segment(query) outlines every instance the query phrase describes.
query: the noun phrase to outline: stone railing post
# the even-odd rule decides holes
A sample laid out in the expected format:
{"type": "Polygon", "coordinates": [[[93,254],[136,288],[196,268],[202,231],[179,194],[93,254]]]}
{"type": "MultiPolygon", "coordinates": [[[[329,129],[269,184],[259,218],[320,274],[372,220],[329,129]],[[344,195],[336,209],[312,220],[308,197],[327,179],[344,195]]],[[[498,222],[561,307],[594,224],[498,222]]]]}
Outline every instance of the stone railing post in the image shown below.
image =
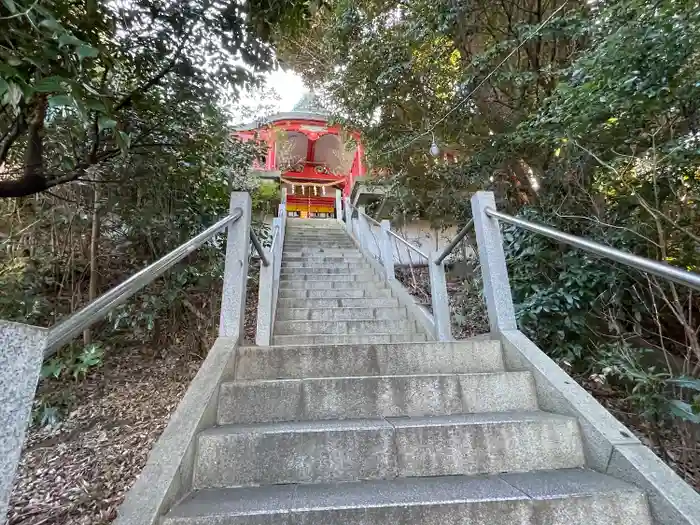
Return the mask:
{"type": "Polygon", "coordinates": [[[382,261],[386,274],[387,279],[391,280],[395,279],[394,259],[392,238],[389,232],[390,230],[390,220],[382,220],[380,224],[381,231],[380,232],[380,248],[382,261]]]}
{"type": "Polygon", "coordinates": [[[366,209],[364,205],[357,206],[358,212],[357,220],[358,222],[358,234],[361,247],[369,252],[369,238],[370,234],[369,230],[369,226],[365,217],[366,209]]]}
{"type": "Polygon", "coordinates": [[[0,523],[5,523],[11,491],[16,470],[21,454],[42,365],[48,330],[34,326],[4,321],[0,321],[0,495],[0,523]]]}
{"type": "Polygon", "coordinates": [[[270,265],[264,266],[261,258],[260,265],[256,335],[256,346],[271,346],[272,328],[274,320],[277,291],[279,284],[279,275],[281,268],[281,262],[282,254],[280,248],[283,244],[282,217],[273,218],[272,229],[272,236],[277,231],[275,245],[265,251],[270,265]]]}
{"type": "Polygon", "coordinates": [[[345,222],[345,229],[348,234],[353,234],[352,219],[352,207],[351,209],[350,199],[346,197],[344,201],[345,207],[344,206],[345,222]]]}
{"type": "Polygon", "coordinates": [[[251,206],[251,199],[249,194],[245,192],[232,192],[230,202],[230,214],[239,207],[242,211],[242,216],[228,227],[227,232],[226,248],[221,307],[219,335],[223,337],[237,337],[241,339],[244,333],[244,323],[249,250],[250,244],[251,206]]]}
{"type": "Polygon", "coordinates": [[[275,272],[276,263],[274,250],[264,249],[269,262],[269,266],[264,266],[263,262],[261,257],[260,266],[258,300],[256,332],[256,345],[261,346],[270,346],[272,331],[273,301],[275,280],[274,276],[275,272]]]}
{"type": "Polygon", "coordinates": [[[444,261],[438,265],[435,261],[439,258],[440,252],[430,252],[428,261],[431,292],[431,299],[433,314],[435,325],[435,336],[438,341],[448,341],[452,340],[451,325],[451,319],[449,305],[449,299],[447,291],[444,261]]]}
{"type": "Polygon", "coordinates": [[[478,191],[472,196],[471,203],[480,264],[490,328],[492,333],[497,333],[507,330],[516,330],[517,326],[508,275],[501,231],[497,220],[486,215],[485,211],[487,207],[496,208],[493,192],[478,191]]]}
{"type": "Polygon", "coordinates": [[[336,188],[335,195],[335,211],[336,219],[340,222],[342,222],[342,195],[341,190],[337,189],[336,188]]]}

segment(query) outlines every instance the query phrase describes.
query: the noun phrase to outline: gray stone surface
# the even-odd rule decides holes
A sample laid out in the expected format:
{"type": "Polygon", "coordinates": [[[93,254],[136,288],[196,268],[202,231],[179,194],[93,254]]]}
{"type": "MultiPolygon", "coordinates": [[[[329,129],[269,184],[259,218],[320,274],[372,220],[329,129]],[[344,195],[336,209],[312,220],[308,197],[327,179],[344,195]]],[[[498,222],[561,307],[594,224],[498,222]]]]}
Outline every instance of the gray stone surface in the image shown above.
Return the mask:
{"type": "Polygon", "coordinates": [[[648,448],[640,444],[634,445],[616,445],[614,449],[607,468],[607,473],[637,486],[646,492],[649,500],[652,514],[656,523],[660,525],[700,525],[700,495],[683,480],[648,448]]]}
{"type": "Polygon", "coordinates": [[[382,220],[380,224],[379,242],[380,246],[381,259],[384,269],[386,278],[389,280],[395,280],[393,240],[390,234],[390,222],[387,220],[382,220]]]}
{"type": "Polygon", "coordinates": [[[461,375],[460,382],[463,404],[463,413],[514,411],[533,411],[538,409],[537,398],[534,383],[530,372],[503,372],[501,373],[488,373],[461,375]]]}
{"type": "Polygon", "coordinates": [[[520,331],[515,330],[502,332],[503,349],[508,369],[528,370],[532,372],[536,386],[540,409],[575,417],[579,420],[586,455],[587,465],[604,473],[614,446],[618,444],[639,444],[638,439],[602,406],[520,331]]]}
{"type": "Polygon", "coordinates": [[[519,482],[522,488],[517,487],[510,476],[460,476],[399,479],[350,483],[295,485],[198,491],[189,497],[165,517],[164,525],[249,525],[253,523],[327,525],[331,524],[360,525],[388,524],[401,525],[650,525],[644,518],[644,502],[639,492],[611,483],[604,475],[591,484],[590,472],[582,470],[566,470],[563,484],[556,481],[561,475],[547,472],[523,475],[519,482]],[[544,482],[553,490],[539,491],[532,501],[524,489],[544,482]],[[572,490],[568,493],[562,488],[566,486],[572,490]],[[527,477],[535,478],[529,483],[527,477]]]}
{"type": "Polygon", "coordinates": [[[431,299],[434,323],[434,335],[436,340],[441,341],[448,341],[452,340],[449,302],[447,291],[444,263],[439,265],[434,262],[441,255],[437,252],[430,253],[428,267],[429,271],[430,283],[431,299]]]}
{"type": "Polygon", "coordinates": [[[324,419],[335,418],[342,419],[399,416],[415,416],[442,415],[460,413],[462,408],[458,376],[413,376],[353,377],[304,380],[304,416],[308,419],[324,419]]]}
{"type": "Polygon", "coordinates": [[[400,306],[398,300],[394,297],[385,297],[383,298],[315,298],[311,299],[301,298],[296,298],[278,299],[278,306],[280,310],[291,308],[349,308],[372,307],[396,307],[400,306]]]}
{"type": "Polygon", "coordinates": [[[251,199],[249,194],[244,192],[232,192],[230,202],[230,214],[239,207],[243,213],[239,219],[228,227],[227,234],[226,249],[220,317],[219,335],[223,337],[231,337],[236,338],[243,332],[248,272],[249,245],[251,214],[251,199]]]}
{"type": "Polygon", "coordinates": [[[599,473],[588,470],[567,470],[501,475],[502,479],[534,500],[534,506],[537,523],[548,524],[632,525],[652,525],[644,493],[633,486],[599,473]]]}
{"type": "Polygon", "coordinates": [[[303,415],[301,408],[302,384],[300,380],[285,380],[234,382],[226,382],[221,385],[218,407],[218,425],[235,424],[289,421],[302,419],[303,415]]]}
{"type": "Polygon", "coordinates": [[[243,347],[238,350],[237,358],[236,379],[245,380],[288,378],[365,376],[386,375],[445,374],[456,373],[461,374],[504,371],[504,366],[499,343],[495,341],[477,341],[479,342],[429,343],[365,344],[318,346],[243,347]]]}
{"type": "Polygon", "coordinates": [[[17,466],[21,453],[42,364],[48,331],[41,328],[23,324],[0,321],[0,496],[0,522],[4,522],[8,509],[10,495],[17,466]]]}
{"type": "Polygon", "coordinates": [[[265,266],[260,259],[260,268],[258,294],[258,302],[255,339],[257,345],[264,346],[269,346],[271,342],[273,317],[273,302],[275,294],[274,287],[280,283],[275,283],[274,276],[274,254],[269,250],[264,248],[270,265],[265,266]]]}
{"type": "Polygon", "coordinates": [[[488,207],[496,208],[494,196],[492,192],[477,191],[472,197],[471,204],[483,282],[485,299],[489,318],[490,331],[496,333],[503,330],[515,330],[517,327],[503,248],[503,241],[498,221],[487,216],[484,210],[488,207]]]}
{"type": "Polygon", "coordinates": [[[511,472],[580,467],[585,464],[576,420],[547,413],[511,413],[457,415],[431,418],[389,419],[396,429],[396,445],[398,453],[398,471],[400,476],[430,476],[511,472]]]}
{"type": "Polygon", "coordinates": [[[348,307],[302,308],[287,308],[281,309],[278,318],[280,321],[303,320],[332,321],[341,320],[377,319],[378,320],[396,320],[405,319],[407,315],[405,307],[391,306],[387,307],[348,307]]]}
{"type": "Polygon", "coordinates": [[[396,474],[392,426],[383,420],[354,420],[350,421],[298,422],[243,426],[226,426],[208,430],[200,434],[194,477],[194,488],[245,486],[263,484],[303,483],[393,478],[396,474]]]}
{"type": "Polygon", "coordinates": [[[273,345],[315,345],[319,344],[326,345],[334,345],[345,344],[349,345],[362,344],[376,344],[397,343],[426,341],[426,335],[417,333],[397,334],[378,333],[378,334],[367,333],[363,335],[349,335],[339,334],[335,335],[323,334],[291,335],[277,335],[273,337],[273,345]]]}
{"type": "Polygon", "coordinates": [[[336,334],[361,335],[371,333],[417,333],[417,326],[413,321],[403,320],[384,320],[365,319],[361,320],[339,321],[279,321],[275,323],[275,335],[311,334],[336,334]]]}
{"type": "Polygon", "coordinates": [[[235,365],[234,357],[237,340],[219,337],[213,346],[175,411],[172,415],[167,426],[151,451],[147,463],[134,484],[127,494],[124,502],[119,509],[115,525],[157,525],[160,516],[176,501],[182,498],[191,487],[196,446],[197,433],[204,428],[215,425],[219,386],[223,377],[228,374],[233,375],[232,369],[235,365]]]}
{"type": "Polygon", "coordinates": [[[353,275],[351,279],[344,276],[335,276],[335,278],[327,279],[322,278],[305,280],[295,279],[284,279],[280,281],[280,289],[287,289],[325,290],[345,290],[381,288],[382,284],[380,280],[374,276],[370,276],[359,278],[353,275]]]}
{"type": "Polygon", "coordinates": [[[461,373],[498,371],[504,369],[503,359],[500,344],[496,341],[485,341],[476,343],[461,342],[402,345],[391,345],[384,347],[377,355],[380,370],[383,375],[403,375],[417,373],[461,373]]]}
{"type": "MultiPolygon", "coordinates": [[[[391,292],[392,296],[396,297],[401,305],[406,307],[410,319],[416,321],[421,328],[428,336],[430,340],[435,340],[435,326],[433,318],[426,309],[417,304],[414,298],[400,282],[394,278],[386,282],[391,292]]],[[[375,272],[380,275],[384,273],[383,266],[368,252],[359,246],[359,242],[354,237],[354,240],[363,259],[372,266],[375,272]]]]}
{"type": "Polygon", "coordinates": [[[280,293],[279,297],[284,298],[333,298],[337,299],[354,298],[388,298],[392,297],[391,290],[387,289],[363,289],[356,287],[342,289],[324,290],[288,289],[280,289],[280,293]]]}
{"type": "Polygon", "coordinates": [[[350,274],[356,271],[371,271],[371,267],[367,263],[358,262],[353,264],[344,262],[332,263],[318,263],[314,264],[307,262],[298,262],[296,263],[289,263],[283,264],[281,273],[283,276],[302,275],[327,274],[350,274]]]}

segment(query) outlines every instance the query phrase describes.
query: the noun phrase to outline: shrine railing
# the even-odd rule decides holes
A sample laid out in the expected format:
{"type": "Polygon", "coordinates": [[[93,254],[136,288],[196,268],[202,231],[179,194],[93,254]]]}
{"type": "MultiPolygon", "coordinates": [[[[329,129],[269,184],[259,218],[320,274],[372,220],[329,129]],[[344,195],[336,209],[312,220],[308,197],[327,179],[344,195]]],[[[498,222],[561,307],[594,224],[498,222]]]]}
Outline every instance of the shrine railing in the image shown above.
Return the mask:
{"type": "MultiPolygon", "coordinates": [[[[427,254],[397,233],[391,230],[390,221],[386,220],[378,221],[367,215],[363,207],[354,208],[348,199],[345,199],[345,223],[346,229],[356,240],[366,256],[372,257],[376,252],[376,257],[381,264],[386,278],[395,291],[404,296],[405,301],[415,302],[406,289],[396,280],[395,261],[396,250],[394,249],[396,240],[420,258],[429,262],[435,262],[439,254],[435,252],[427,254]],[[376,235],[371,225],[378,226],[379,230],[376,235]]],[[[428,264],[430,285],[430,298],[432,314],[421,308],[418,319],[435,339],[439,341],[448,341],[452,339],[444,263],[442,259],[438,264],[428,264]]]]}

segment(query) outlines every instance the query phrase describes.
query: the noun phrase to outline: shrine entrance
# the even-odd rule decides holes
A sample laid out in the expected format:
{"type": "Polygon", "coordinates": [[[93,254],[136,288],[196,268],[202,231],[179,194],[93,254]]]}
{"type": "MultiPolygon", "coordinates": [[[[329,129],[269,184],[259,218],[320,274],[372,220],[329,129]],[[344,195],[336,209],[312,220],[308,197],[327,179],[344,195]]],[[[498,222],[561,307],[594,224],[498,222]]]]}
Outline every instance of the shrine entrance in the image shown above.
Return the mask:
{"type": "Polygon", "coordinates": [[[287,173],[285,177],[281,180],[283,187],[286,191],[287,199],[287,214],[289,217],[310,218],[330,218],[335,217],[336,209],[335,211],[336,202],[335,195],[337,190],[341,190],[344,185],[344,180],[328,182],[329,183],[301,181],[297,178],[286,178],[291,174],[287,173]]]}

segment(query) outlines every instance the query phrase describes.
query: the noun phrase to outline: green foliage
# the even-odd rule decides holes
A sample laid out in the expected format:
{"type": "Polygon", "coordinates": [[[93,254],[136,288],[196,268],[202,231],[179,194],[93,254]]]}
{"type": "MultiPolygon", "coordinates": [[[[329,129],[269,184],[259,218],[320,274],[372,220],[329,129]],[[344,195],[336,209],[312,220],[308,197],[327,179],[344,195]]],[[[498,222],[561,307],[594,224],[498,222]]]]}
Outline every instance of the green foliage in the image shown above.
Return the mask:
{"type": "Polygon", "coordinates": [[[71,377],[75,380],[84,378],[91,369],[102,366],[104,350],[101,344],[93,343],[76,350],[70,348],[58,354],[43,364],[41,372],[42,379],[60,379],[67,376],[71,377]]]}
{"type": "Polygon", "coordinates": [[[214,103],[225,96],[236,98],[241,88],[257,84],[261,72],[269,71],[275,64],[269,41],[269,24],[282,24],[292,34],[305,24],[309,6],[307,2],[215,2],[208,0],[154,2],[146,0],[123,3],[97,1],[78,7],[68,0],[49,3],[25,0],[0,5],[0,165],[7,164],[10,175],[0,186],[0,197],[29,195],[59,184],[90,177],[87,169],[110,162],[121,154],[147,155],[169,149],[182,151],[202,127],[201,120],[220,113],[214,103]]]}
{"type": "MultiPolygon", "coordinates": [[[[524,41],[563,1],[546,3],[524,0],[512,2],[386,2],[337,0],[315,16],[304,39],[284,36],[279,54],[322,91],[340,119],[361,129],[371,168],[398,205],[394,216],[404,219],[421,216],[439,224],[469,218],[468,199],[475,190],[493,189],[500,209],[623,250],[697,271],[700,246],[700,104],[700,11],[691,0],[624,0],[613,2],[570,2],[532,39],[524,41]],[[433,137],[447,158],[431,158],[427,152],[433,137]]],[[[612,381],[626,392],[641,414],[653,421],[696,421],[698,401],[695,391],[679,379],[696,376],[700,365],[700,302],[689,290],[507,226],[504,237],[519,325],[537,344],[574,373],[612,381]]],[[[458,319],[466,317],[458,307],[458,319]]]]}

